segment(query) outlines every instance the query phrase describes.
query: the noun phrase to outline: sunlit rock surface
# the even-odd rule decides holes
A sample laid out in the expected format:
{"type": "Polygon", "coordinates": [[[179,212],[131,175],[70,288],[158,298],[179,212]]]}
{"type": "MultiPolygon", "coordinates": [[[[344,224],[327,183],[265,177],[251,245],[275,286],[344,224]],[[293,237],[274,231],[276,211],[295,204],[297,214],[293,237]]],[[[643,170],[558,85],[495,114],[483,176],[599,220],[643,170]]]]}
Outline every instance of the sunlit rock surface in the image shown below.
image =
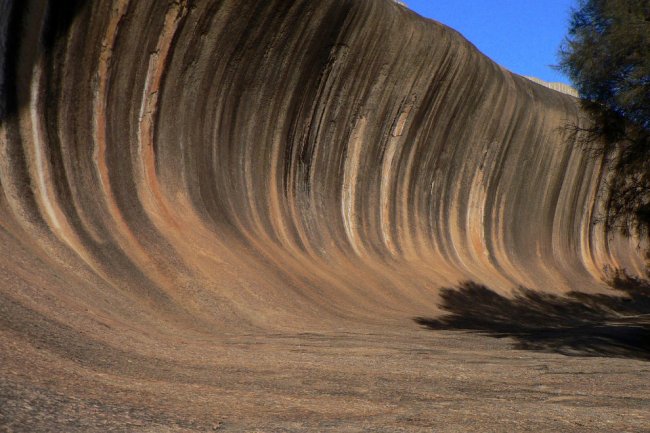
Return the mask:
{"type": "MultiPolygon", "coordinates": [[[[386,431],[508,425],[515,409],[489,398],[493,382],[510,384],[509,373],[521,371],[518,395],[502,389],[505,398],[524,400],[519,417],[534,427],[573,414],[595,429],[620,411],[635,379],[628,360],[573,361],[585,370],[602,368],[613,373],[598,383],[611,394],[601,412],[552,404],[545,415],[538,414],[539,396],[522,397],[533,384],[552,388],[530,365],[562,365],[562,355],[512,352],[505,341],[491,342],[472,335],[458,341],[423,329],[412,319],[439,314],[440,289],[471,280],[506,296],[517,286],[558,295],[573,290],[604,294],[613,269],[642,276],[645,264],[637,241],[605,235],[597,221],[606,167],[568,142],[562,126],[579,118],[577,99],[530,82],[499,67],[454,31],[387,0],[323,0],[128,1],[56,2],[7,0],[0,4],[0,91],[0,371],[3,406],[0,424],[19,430],[87,431],[134,426],[150,431],[218,429],[240,431],[278,426],[286,431],[353,431],[350,426],[385,426],[386,431]],[[457,387],[461,375],[476,386],[473,415],[461,415],[465,389],[457,387]],[[463,371],[468,362],[494,362],[494,370],[463,371]],[[526,360],[499,367],[509,357],[526,360]]],[[[648,418],[641,410],[618,427],[640,426],[648,418]]],[[[591,392],[591,385],[580,382],[556,393],[591,392]]]]}
{"type": "Polygon", "coordinates": [[[579,97],[578,93],[576,89],[566,84],[558,82],[547,82],[543,80],[534,77],[526,76],[526,78],[534,82],[554,90],[576,97],[579,97]]]}

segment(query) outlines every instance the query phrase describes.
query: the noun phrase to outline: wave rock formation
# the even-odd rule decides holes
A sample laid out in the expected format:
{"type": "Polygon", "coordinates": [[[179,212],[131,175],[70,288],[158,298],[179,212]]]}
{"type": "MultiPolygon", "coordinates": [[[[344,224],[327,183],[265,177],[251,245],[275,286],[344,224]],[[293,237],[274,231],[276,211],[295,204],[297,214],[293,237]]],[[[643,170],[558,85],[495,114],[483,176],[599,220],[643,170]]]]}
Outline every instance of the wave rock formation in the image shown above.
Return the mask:
{"type": "Polygon", "coordinates": [[[576,97],[578,97],[578,91],[574,88],[566,84],[557,82],[547,82],[543,80],[533,77],[526,76],[526,78],[536,83],[557,91],[576,97]]]}
{"type": "MultiPolygon", "coordinates": [[[[2,377],[17,390],[46,393],[50,402],[82,394],[86,405],[99,395],[124,403],[130,396],[159,408],[214,413],[218,401],[221,413],[250,409],[249,414],[277,413],[279,407],[294,408],[299,416],[346,415],[344,397],[331,393],[322,399],[273,388],[264,374],[284,361],[294,366],[334,364],[345,370],[344,360],[299,358],[279,342],[296,335],[394,335],[422,332],[411,319],[438,312],[439,288],[473,280],[506,296],[519,285],[541,292],[606,291],[607,270],[622,269],[639,276],[646,266],[635,241],[606,235],[597,221],[607,167],[567,141],[562,126],[581,117],[576,99],[533,83],[496,65],[456,32],[387,0],[276,0],[44,2],[8,0],[0,4],[0,328],[2,377]],[[227,382],[246,361],[251,375],[261,375],[266,401],[241,384],[227,382]],[[243,355],[242,341],[261,346],[257,355],[243,355]]],[[[379,414],[382,405],[370,398],[362,410],[379,414]]],[[[351,363],[349,375],[362,367],[351,363]]]]}

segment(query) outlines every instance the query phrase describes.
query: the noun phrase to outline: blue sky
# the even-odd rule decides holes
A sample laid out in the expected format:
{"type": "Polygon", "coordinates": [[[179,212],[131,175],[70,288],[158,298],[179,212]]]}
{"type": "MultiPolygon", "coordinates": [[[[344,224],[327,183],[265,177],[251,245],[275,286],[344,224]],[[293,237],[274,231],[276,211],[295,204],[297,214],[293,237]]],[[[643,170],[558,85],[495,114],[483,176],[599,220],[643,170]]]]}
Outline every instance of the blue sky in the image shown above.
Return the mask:
{"type": "Polygon", "coordinates": [[[561,43],[567,32],[571,8],[577,6],[577,0],[404,0],[408,7],[423,16],[437,20],[457,30],[489,57],[501,65],[518,74],[534,76],[546,81],[570,83],[568,79],[550,67],[558,62],[557,52],[561,43]]]}

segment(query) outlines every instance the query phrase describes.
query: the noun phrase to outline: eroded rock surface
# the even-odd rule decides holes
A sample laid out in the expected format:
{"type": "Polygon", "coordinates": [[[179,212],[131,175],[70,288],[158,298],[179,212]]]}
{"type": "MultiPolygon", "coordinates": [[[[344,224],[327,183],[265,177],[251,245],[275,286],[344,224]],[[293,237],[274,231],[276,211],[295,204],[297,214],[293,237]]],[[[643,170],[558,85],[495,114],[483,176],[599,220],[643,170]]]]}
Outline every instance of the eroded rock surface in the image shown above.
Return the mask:
{"type": "Polygon", "coordinates": [[[421,327],[413,319],[441,314],[440,289],[471,280],[507,297],[516,286],[559,296],[570,291],[611,294],[605,282],[616,268],[638,277],[647,269],[637,240],[606,236],[597,223],[605,179],[603,163],[568,143],[561,127],[580,118],[577,100],[501,69],[456,32],[388,0],[53,1],[5,1],[0,4],[0,396],[0,427],[17,431],[216,431],[468,431],[642,431],[648,428],[648,368],[643,356],[618,356],[616,350],[598,358],[513,349],[508,340],[421,327]]]}

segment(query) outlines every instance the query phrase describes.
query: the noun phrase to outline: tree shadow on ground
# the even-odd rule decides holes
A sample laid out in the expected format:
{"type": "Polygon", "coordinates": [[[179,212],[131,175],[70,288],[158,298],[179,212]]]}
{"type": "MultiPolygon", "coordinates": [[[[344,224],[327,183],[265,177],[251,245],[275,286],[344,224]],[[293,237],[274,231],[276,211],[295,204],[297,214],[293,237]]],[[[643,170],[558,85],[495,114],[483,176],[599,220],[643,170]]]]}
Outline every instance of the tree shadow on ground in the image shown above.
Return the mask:
{"type": "Polygon", "coordinates": [[[433,330],[454,330],[474,332],[497,338],[510,337],[516,341],[515,348],[551,352],[574,356],[619,357],[650,361],[650,281],[630,277],[619,273],[611,282],[611,287],[619,292],[620,296],[571,292],[563,296],[533,291],[525,288],[519,288],[513,298],[502,296],[484,286],[467,281],[456,289],[441,289],[442,307],[448,314],[436,319],[419,317],[414,319],[416,323],[433,330]]]}

